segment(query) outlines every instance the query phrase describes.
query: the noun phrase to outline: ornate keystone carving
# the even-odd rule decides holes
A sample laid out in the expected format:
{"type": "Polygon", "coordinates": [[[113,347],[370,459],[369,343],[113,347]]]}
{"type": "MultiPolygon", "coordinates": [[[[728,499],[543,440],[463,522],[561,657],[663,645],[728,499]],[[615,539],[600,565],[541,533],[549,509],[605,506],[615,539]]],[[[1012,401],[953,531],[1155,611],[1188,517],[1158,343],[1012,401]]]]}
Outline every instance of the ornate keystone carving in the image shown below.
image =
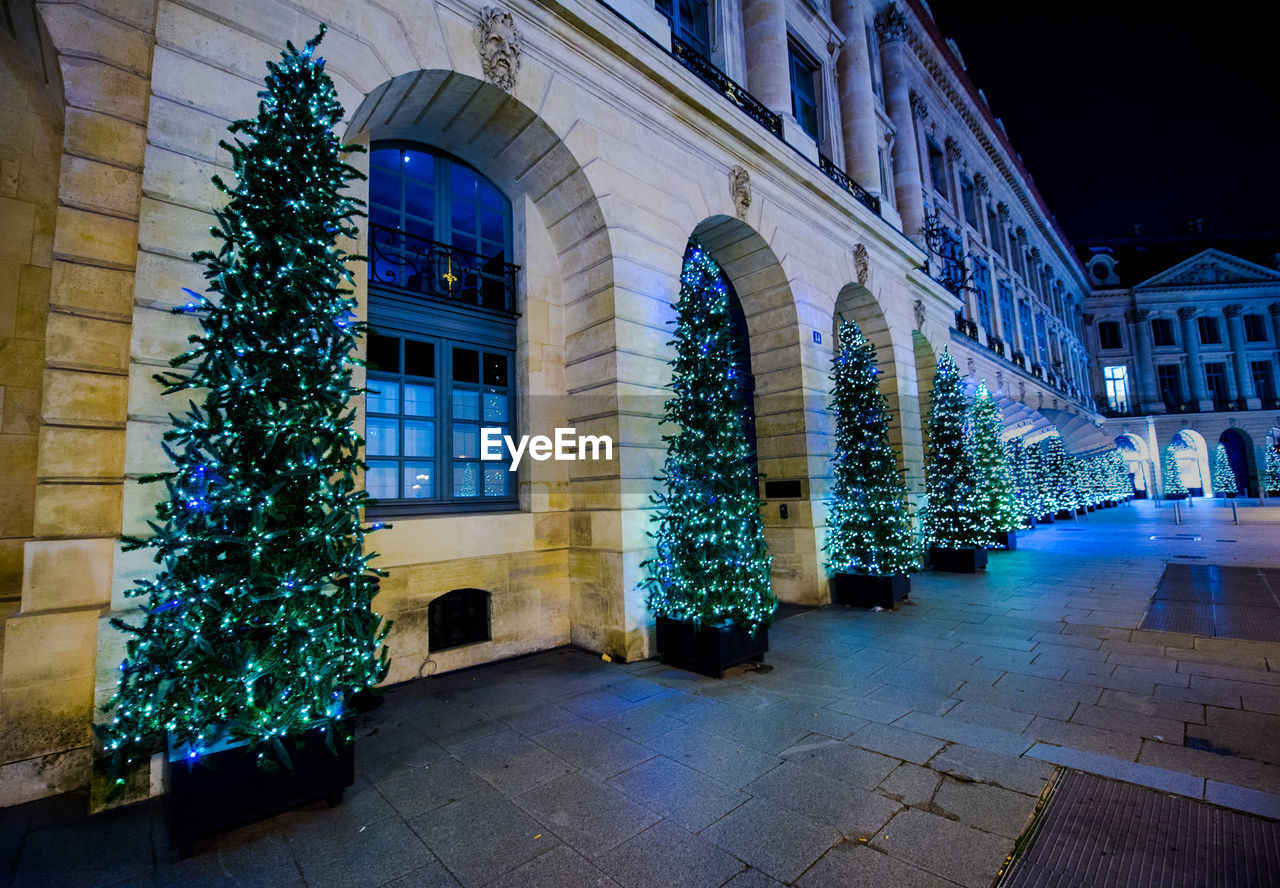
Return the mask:
{"type": "Polygon", "coordinates": [[[729,172],[729,181],[730,193],[734,204],[736,217],[744,222],[752,199],[751,185],[749,173],[742,165],[734,165],[729,172]]]}
{"type": "Polygon", "coordinates": [[[914,316],[917,330],[921,330],[924,325],[926,313],[922,298],[917,298],[914,303],[913,308],[914,316]]]}
{"type": "Polygon", "coordinates": [[[869,265],[867,248],[859,242],[854,249],[854,260],[857,278],[859,283],[865,286],[868,279],[868,271],[869,265]]]}
{"type": "Polygon", "coordinates": [[[499,8],[486,6],[481,9],[475,31],[475,40],[479,53],[484,77],[508,93],[514,90],[520,61],[521,47],[521,38],[516,28],[512,14],[499,8]]]}
{"type": "Polygon", "coordinates": [[[1086,326],[1090,326],[1093,324],[1095,316],[1091,313],[1085,313],[1082,317],[1083,324],[1086,326]]]}
{"type": "Polygon", "coordinates": [[[878,35],[881,43],[888,43],[905,39],[909,31],[909,26],[905,16],[897,3],[892,3],[876,16],[875,22],[878,35]]]}
{"type": "Polygon", "coordinates": [[[1004,202],[1002,201],[997,204],[997,213],[1000,220],[1007,223],[1011,217],[1011,212],[1009,206],[1004,202]]]}
{"type": "Polygon", "coordinates": [[[1151,310],[1143,309],[1131,309],[1126,311],[1126,319],[1131,323],[1139,323],[1148,320],[1152,314],[1151,310]]]}

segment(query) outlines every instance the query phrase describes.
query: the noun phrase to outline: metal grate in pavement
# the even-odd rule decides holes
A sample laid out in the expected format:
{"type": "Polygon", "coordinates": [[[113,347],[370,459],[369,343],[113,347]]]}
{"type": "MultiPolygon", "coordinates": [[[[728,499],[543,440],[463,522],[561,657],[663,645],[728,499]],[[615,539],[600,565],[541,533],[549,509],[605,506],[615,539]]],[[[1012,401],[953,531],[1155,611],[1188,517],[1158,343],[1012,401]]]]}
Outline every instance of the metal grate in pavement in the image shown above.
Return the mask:
{"type": "Polygon", "coordinates": [[[1215,637],[1280,642],[1280,570],[1266,568],[1192,564],[1172,562],[1167,565],[1140,624],[1140,628],[1215,637]]]}
{"type": "Polygon", "coordinates": [[[1067,771],[1033,826],[1029,842],[999,883],[1001,888],[1225,888],[1280,885],[1280,822],[1210,805],[1206,803],[1076,771],[1067,771]]]}

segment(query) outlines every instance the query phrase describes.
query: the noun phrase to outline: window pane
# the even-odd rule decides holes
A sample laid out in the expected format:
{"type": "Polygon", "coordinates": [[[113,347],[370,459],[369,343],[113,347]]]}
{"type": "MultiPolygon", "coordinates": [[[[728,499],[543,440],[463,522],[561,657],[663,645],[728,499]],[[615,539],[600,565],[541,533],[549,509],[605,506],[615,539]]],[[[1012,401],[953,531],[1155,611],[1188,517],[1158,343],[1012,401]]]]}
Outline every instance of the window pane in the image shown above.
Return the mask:
{"type": "Polygon", "coordinates": [[[405,387],[405,397],[404,414],[408,416],[435,417],[435,397],[434,386],[408,383],[405,387]]]}
{"type": "Polygon", "coordinates": [[[461,164],[453,163],[450,167],[450,183],[452,191],[452,198],[456,202],[470,203],[474,205],[477,195],[477,179],[475,173],[461,164]]]}
{"type": "Polygon", "coordinates": [[[453,497],[477,497],[480,493],[480,487],[479,483],[480,467],[478,463],[455,463],[453,467],[453,497]]]}
{"type": "Polygon", "coordinates": [[[400,197],[400,181],[394,177],[386,175],[374,175],[370,184],[369,198],[374,216],[372,221],[379,224],[394,226],[401,208],[400,197]]]}
{"type": "Polygon", "coordinates": [[[434,227],[431,220],[423,217],[407,214],[405,218],[404,231],[413,238],[407,240],[404,246],[411,255],[419,253],[426,246],[421,244],[421,240],[434,240],[434,227]]]}
{"type": "Polygon", "coordinates": [[[371,169],[376,170],[380,169],[384,170],[397,171],[400,163],[400,150],[395,148],[381,148],[370,151],[371,169]]]}
{"type": "Polygon", "coordinates": [[[452,204],[452,227],[455,233],[469,236],[473,238],[477,232],[477,207],[471,200],[464,200],[454,193],[452,204]]]}
{"type": "Polygon", "coordinates": [[[484,358],[484,385],[507,386],[507,357],[503,355],[485,353],[484,358]]]}
{"type": "Polygon", "coordinates": [[[453,372],[452,377],[454,381],[476,383],[480,383],[480,369],[479,352],[468,349],[453,348],[453,372]]]}
{"type": "Polygon", "coordinates": [[[453,457],[478,459],[480,455],[480,431],[478,426],[457,425],[453,426],[453,457]]]}
{"type": "Polygon", "coordinates": [[[370,379],[367,384],[370,391],[366,397],[366,411],[372,413],[399,413],[399,385],[395,382],[378,379],[370,379]]]}
{"type": "Polygon", "coordinates": [[[418,421],[406,420],[404,428],[404,452],[406,457],[422,457],[429,458],[435,456],[435,423],[430,421],[418,421]]]}
{"type": "Polygon", "coordinates": [[[402,162],[402,168],[404,175],[430,181],[434,181],[434,167],[435,159],[432,154],[417,150],[409,149],[404,151],[402,162]]]}
{"type": "Polygon", "coordinates": [[[404,351],[404,374],[428,377],[435,377],[435,348],[433,343],[406,339],[404,351]]]}
{"type": "Polygon", "coordinates": [[[456,420],[465,420],[476,421],[480,420],[479,403],[479,392],[471,391],[461,391],[455,390],[453,394],[452,417],[456,420]]]}
{"type": "Polygon", "coordinates": [[[397,456],[399,452],[398,429],[399,423],[397,419],[375,418],[370,417],[366,422],[366,451],[369,456],[397,456]]]}
{"type": "Polygon", "coordinates": [[[505,215],[500,211],[485,209],[481,211],[481,220],[480,233],[482,238],[501,244],[505,242],[505,215]]]}
{"type": "Polygon", "coordinates": [[[404,498],[411,499],[433,498],[435,496],[434,481],[435,463],[425,462],[406,462],[404,466],[404,498]]]}
{"type": "Polygon", "coordinates": [[[508,419],[508,397],[503,394],[487,392],[483,395],[483,420],[487,422],[498,422],[505,423],[508,419]]]}
{"type": "Polygon", "coordinates": [[[434,218],[435,191],[430,183],[414,179],[405,179],[405,205],[407,211],[419,216],[429,219],[434,218]]]}
{"type": "Polygon", "coordinates": [[[376,499],[393,499],[398,498],[397,478],[397,464],[393,462],[370,462],[365,477],[366,492],[376,499]]]}
{"type": "Polygon", "coordinates": [[[400,339],[376,334],[371,334],[368,338],[367,366],[370,371],[379,371],[387,373],[400,373],[400,339]]]}
{"type": "Polygon", "coordinates": [[[483,495],[487,497],[499,497],[508,495],[508,480],[512,473],[508,469],[505,464],[498,466],[484,466],[484,490],[483,495]]]}

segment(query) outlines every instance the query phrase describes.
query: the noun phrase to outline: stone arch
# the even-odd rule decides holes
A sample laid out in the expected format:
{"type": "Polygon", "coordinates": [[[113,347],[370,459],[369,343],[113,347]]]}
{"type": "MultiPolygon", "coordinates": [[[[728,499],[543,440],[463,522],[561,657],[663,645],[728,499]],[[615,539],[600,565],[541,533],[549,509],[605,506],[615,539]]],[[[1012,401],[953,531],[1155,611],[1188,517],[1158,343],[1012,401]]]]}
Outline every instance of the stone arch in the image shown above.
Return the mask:
{"type": "Polygon", "coordinates": [[[1254,447],[1251,437],[1244,429],[1233,426],[1224,430],[1220,435],[1217,443],[1226,447],[1228,456],[1240,496],[1257,496],[1259,476],[1254,447]]]}
{"type": "Polygon", "coordinates": [[[900,469],[907,469],[902,418],[908,413],[903,401],[907,394],[900,363],[894,346],[892,330],[880,305],[870,290],[863,284],[852,282],[843,286],[837,295],[832,324],[833,347],[839,348],[838,331],[843,318],[854,321],[862,333],[875,347],[880,389],[888,401],[892,415],[889,431],[890,444],[894,447],[900,469]]]}
{"type": "Polygon", "coordinates": [[[1174,434],[1170,442],[1182,474],[1183,484],[1191,491],[1199,490],[1201,496],[1212,496],[1209,449],[1203,435],[1197,430],[1184,428],[1174,434]]]}
{"type": "Polygon", "coordinates": [[[1151,495],[1154,490],[1154,478],[1152,464],[1146,443],[1140,436],[1130,433],[1123,433],[1115,438],[1115,444],[1125,460],[1132,477],[1135,494],[1138,498],[1145,498],[1151,495]]]}

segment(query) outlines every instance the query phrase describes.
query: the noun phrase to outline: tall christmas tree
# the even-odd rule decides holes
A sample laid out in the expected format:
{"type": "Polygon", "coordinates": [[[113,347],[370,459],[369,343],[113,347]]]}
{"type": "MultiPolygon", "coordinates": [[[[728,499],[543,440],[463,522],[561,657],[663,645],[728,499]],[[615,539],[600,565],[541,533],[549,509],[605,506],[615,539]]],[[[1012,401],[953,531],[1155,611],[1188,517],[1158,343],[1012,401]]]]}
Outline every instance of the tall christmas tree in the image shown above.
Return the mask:
{"type": "Polygon", "coordinates": [[[1265,448],[1265,486],[1268,494],[1280,494],[1280,441],[1275,442],[1268,442],[1265,448]]]}
{"type": "Polygon", "coordinates": [[[1212,483],[1215,493],[1220,493],[1226,495],[1232,495],[1238,493],[1238,488],[1235,475],[1225,446],[1220,443],[1216,446],[1214,462],[1211,475],[1212,483]]]}
{"type": "Polygon", "coordinates": [[[968,409],[959,371],[949,353],[944,351],[937,364],[927,425],[929,444],[925,462],[927,502],[923,517],[925,537],[929,545],[944,549],[982,548],[985,541],[975,485],[976,469],[966,427],[968,409]]]}
{"type": "Polygon", "coordinates": [[[1188,490],[1183,482],[1180,468],[1175,450],[1171,444],[1164,451],[1163,468],[1163,495],[1167,498],[1178,498],[1186,496],[1188,490]]]}
{"type": "Polygon", "coordinates": [[[828,570],[834,573],[857,573],[885,576],[916,570],[918,557],[905,497],[906,492],[888,436],[889,419],[886,400],[879,390],[874,347],[851,320],[842,320],[839,330],[839,350],[832,361],[832,410],[835,415],[835,443],[832,459],[832,487],[828,502],[826,553],[828,570]]]}
{"type": "Polygon", "coordinates": [[[150,538],[125,540],[125,549],[154,548],[160,569],[154,579],[141,579],[128,594],[143,599],[141,624],[112,621],[130,635],[117,693],[107,708],[115,717],[100,731],[117,771],[129,763],[149,738],[166,732],[193,757],[226,738],[249,741],[265,760],[289,764],[284,739],[314,727],[333,733],[349,695],[376,684],[386,673],[385,627],[371,608],[379,578],[364,550],[360,448],[363,443],[354,426],[352,367],[363,325],[352,323],[350,255],[336,245],[337,237],[355,237],[360,202],[342,194],[348,181],[363,177],[340,159],[345,150],[330,129],[344,116],[333,85],[315,51],[324,29],[300,51],[290,44],[278,64],[270,64],[256,119],[234,122],[235,144],[221,143],[231,156],[237,183],[233,189],[215,177],[215,185],[230,198],[212,232],[223,243],[218,253],[197,252],[214,298],[193,293],[188,308],[203,328],[188,352],[170,361],[175,370],[156,376],[170,394],[187,391],[197,398],[164,436],[174,470],[142,480],[163,480],[168,497],[157,505],[150,538]]]}
{"type": "Polygon", "coordinates": [[[777,603],[770,590],[770,559],[764,539],[758,483],[747,433],[747,419],[729,315],[729,294],[716,261],[699,245],[692,242],[685,258],[676,310],[672,394],[665,404],[664,421],[675,425],[679,432],[664,438],[668,450],[660,480],[664,488],[653,496],[656,555],[642,564],[649,572],[640,585],[648,591],[648,606],[655,615],[710,625],[732,622],[755,630],[770,623],[777,603]]]}
{"type": "Polygon", "coordinates": [[[1045,495],[1046,511],[1050,514],[1063,510],[1075,510],[1074,474],[1070,456],[1064,449],[1060,435],[1056,433],[1048,436],[1039,443],[1042,453],[1041,469],[1045,486],[1045,495]]]}
{"type": "Polygon", "coordinates": [[[972,454],[976,470],[975,479],[975,503],[979,511],[984,547],[993,548],[998,545],[997,534],[1016,530],[1021,523],[1011,472],[1001,437],[1004,427],[1000,409],[984,384],[980,384],[971,409],[970,420],[972,454]]]}

